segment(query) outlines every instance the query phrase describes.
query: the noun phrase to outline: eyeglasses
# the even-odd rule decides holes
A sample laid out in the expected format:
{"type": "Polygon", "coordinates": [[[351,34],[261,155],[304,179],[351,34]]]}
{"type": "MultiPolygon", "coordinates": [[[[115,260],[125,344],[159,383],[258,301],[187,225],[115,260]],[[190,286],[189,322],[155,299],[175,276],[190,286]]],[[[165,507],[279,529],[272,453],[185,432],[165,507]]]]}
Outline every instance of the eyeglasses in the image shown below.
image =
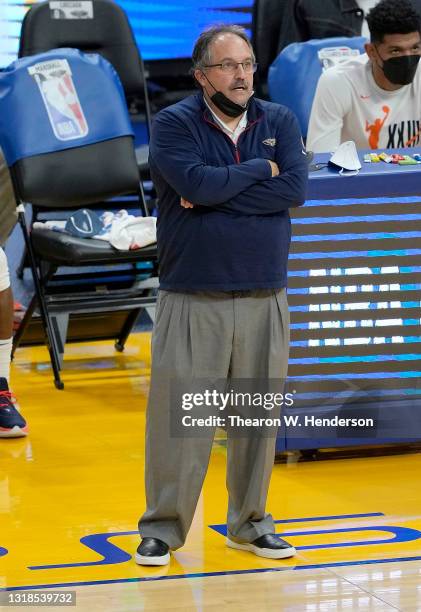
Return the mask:
{"type": "Polygon", "coordinates": [[[241,65],[245,73],[252,73],[256,72],[258,64],[253,62],[252,60],[246,60],[243,62],[236,62],[227,60],[220,63],[209,65],[205,65],[206,68],[219,67],[221,71],[226,73],[231,74],[235,73],[239,65],[241,65]]]}

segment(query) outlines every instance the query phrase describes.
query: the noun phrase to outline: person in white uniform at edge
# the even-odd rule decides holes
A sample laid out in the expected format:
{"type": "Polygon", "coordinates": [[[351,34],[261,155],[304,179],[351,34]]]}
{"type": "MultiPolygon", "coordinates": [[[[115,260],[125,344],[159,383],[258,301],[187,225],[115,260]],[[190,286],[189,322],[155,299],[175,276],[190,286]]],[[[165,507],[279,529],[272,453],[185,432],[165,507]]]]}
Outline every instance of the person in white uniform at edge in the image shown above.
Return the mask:
{"type": "Polygon", "coordinates": [[[365,45],[366,53],[350,60],[339,66],[329,68],[320,77],[312,107],[307,138],[307,149],[316,153],[334,151],[343,141],[354,140],[358,149],[388,149],[418,146],[421,140],[420,131],[421,73],[418,67],[421,50],[421,19],[409,0],[381,0],[368,14],[367,21],[370,32],[370,42],[365,45]]]}
{"type": "Polygon", "coordinates": [[[26,422],[15,406],[15,399],[9,388],[10,368],[10,363],[12,344],[13,304],[13,298],[11,289],[7,259],[3,250],[0,246],[0,438],[22,437],[27,435],[28,429],[26,422]]]}
{"type": "Polygon", "coordinates": [[[22,437],[27,435],[28,429],[25,420],[19,413],[16,407],[16,401],[14,395],[9,391],[10,364],[12,345],[13,315],[14,309],[12,291],[10,285],[9,269],[6,255],[2,248],[16,223],[17,219],[16,206],[10,175],[1,148],[0,151],[0,438],[22,437]]]}

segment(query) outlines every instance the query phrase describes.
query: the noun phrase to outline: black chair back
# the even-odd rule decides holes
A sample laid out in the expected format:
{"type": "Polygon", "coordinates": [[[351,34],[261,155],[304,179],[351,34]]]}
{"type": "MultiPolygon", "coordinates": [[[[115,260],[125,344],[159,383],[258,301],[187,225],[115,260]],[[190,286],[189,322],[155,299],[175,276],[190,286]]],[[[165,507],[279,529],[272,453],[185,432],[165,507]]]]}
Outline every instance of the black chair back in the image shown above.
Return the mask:
{"type": "MultiPolygon", "coordinates": [[[[92,16],[88,15],[76,14],[72,15],[59,9],[50,8],[50,3],[46,1],[32,5],[31,9],[27,12],[23,21],[20,40],[19,57],[37,54],[55,48],[70,47],[77,48],[85,52],[97,53],[103,56],[113,65],[121,80],[126,96],[143,96],[144,76],[142,61],[132,30],[125,13],[119,5],[109,0],[91,0],[92,10],[92,16]]],[[[72,11],[70,2],[67,11],[72,11]]]]}
{"type": "Polygon", "coordinates": [[[278,45],[281,28],[282,20],[285,10],[287,0],[255,0],[253,8],[252,29],[252,41],[258,64],[258,74],[260,89],[265,89],[265,85],[269,67],[276,57],[278,53],[278,45]]]}
{"type": "Polygon", "coordinates": [[[85,206],[114,197],[139,192],[139,176],[132,137],[125,136],[81,147],[23,158],[10,167],[16,195],[19,200],[41,207],[54,209],[85,206]]]}

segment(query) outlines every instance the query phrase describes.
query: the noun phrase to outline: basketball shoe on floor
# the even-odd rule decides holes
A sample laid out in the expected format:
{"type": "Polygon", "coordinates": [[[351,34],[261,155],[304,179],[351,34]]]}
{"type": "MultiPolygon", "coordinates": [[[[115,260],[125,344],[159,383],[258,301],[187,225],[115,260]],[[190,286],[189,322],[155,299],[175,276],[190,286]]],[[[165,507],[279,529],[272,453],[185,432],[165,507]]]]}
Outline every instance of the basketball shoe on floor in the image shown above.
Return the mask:
{"type": "Polygon", "coordinates": [[[15,405],[16,401],[9,389],[6,378],[0,378],[0,438],[9,438],[26,436],[28,433],[28,428],[25,419],[20,414],[15,405]]]}
{"type": "Polygon", "coordinates": [[[274,534],[267,534],[262,536],[250,543],[238,543],[228,538],[226,542],[228,547],[251,552],[258,556],[273,559],[285,559],[293,556],[297,553],[294,547],[274,534]]]}
{"type": "Polygon", "coordinates": [[[161,540],[150,537],[146,537],[142,539],[141,543],[138,547],[135,556],[135,561],[138,565],[159,566],[167,565],[170,561],[170,557],[169,546],[161,540]]]}

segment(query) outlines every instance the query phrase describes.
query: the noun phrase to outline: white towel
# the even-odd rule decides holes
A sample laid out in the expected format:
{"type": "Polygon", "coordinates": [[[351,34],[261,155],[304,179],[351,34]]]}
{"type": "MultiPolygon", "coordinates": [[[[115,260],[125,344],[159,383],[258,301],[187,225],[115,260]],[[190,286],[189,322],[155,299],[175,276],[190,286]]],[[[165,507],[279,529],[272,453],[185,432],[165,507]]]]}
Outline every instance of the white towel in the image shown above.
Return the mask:
{"type": "MultiPolygon", "coordinates": [[[[134,250],[147,246],[156,242],[156,217],[138,217],[130,214],[124,209],[114,213],[110,211],[105,211],[100,218],[103,224],[103,228],[100,233],[91,238],[107,241],[118,250],[134,250]]],[[[39,228],[52,229],[59,232],[65,232],[64,227],[67,221],[57,221],[35,222],[34,227],[39,228]]]]}

